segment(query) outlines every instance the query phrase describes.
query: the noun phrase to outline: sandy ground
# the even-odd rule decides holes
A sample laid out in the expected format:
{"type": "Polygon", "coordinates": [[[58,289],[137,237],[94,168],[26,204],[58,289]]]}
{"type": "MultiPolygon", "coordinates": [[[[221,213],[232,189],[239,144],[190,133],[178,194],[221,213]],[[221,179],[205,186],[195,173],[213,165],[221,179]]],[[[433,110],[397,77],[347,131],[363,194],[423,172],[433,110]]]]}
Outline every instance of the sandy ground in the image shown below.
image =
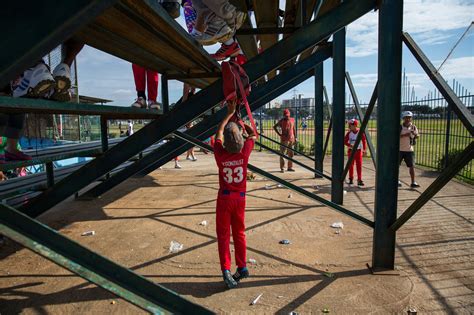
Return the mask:
{"type": "MultiPolygon", "coordinates": [[[[419,314],[453,313],[469,314],[474,312],[473,216],[474,188],[452,181],[407,224],[398,232],[395,274],[372,275],[365,264],[371,263],[373,233],[371,229],[339,213],[295,193],[289,198],[290,191],[261,178],[249,183],[246,218],[249,259],[255,259],[257,263],[249,264],[251,278],[243,280],[237,289],[225,290],[220,274],[215,233],[215,200],[217,188],[217,172],[212,156],[199,154],[197,162],[183,161],[181,170],[174,169],[172,162],[144,178],[129,180],[95,201],[68,200],[42,216],[41,220],[81,244],[218,313],[247,314],[287,314],[293,310],[301,314],[319,314],[326,308],[333,314],[405,314],[409,308],[416,308],[419,314]],[[175,254],[168,253],[171,240],[183,243],[185,249],[175,254]],[[329,226],[338,220],[345,224],[339,234],[329,226]],[[97,231],[95,236],[82,237],[81,233],[88,230],[97,231]],[[250,302],[260,293],[264,293],[256,305],[250,306],[250,302]],[[291,245],[279,245],[281,239],[290,239],[291,245]],[[198,225],[203,219],[208,222],[207,226],[198,225]],[[265,189],[266,184],[272,185],[272,189],[265,189]]],[[[103,314],[107,313],[126,314],[144,313],[140,309],[29,251],[10,242],[0,250],[0,314],[103,314]]],[[[345,206],[368,218],[373,219],[374,195],[374,173],[370,160],[365,159],[364,172],[367,188],[346,187],[345,206]]],[[[418,181],[423,188],[415,190],[407,189],[408,171],[401,167],[401,176],[404,184],[399,193],[399,215],[433,181],[435,174],[418,170],[418,181]]],[[[314,180],[311,173],[297,167],[297,172],[281,174],[283,178],[329,199],[329,181],[321,179],[314,180]]],[[[254,152],[251,162],[273,173],[278,170],[278,159],[272,154],[254,152]]],[[[325,164],[326,170],[330,171],[330,164],[325,164]]]]}

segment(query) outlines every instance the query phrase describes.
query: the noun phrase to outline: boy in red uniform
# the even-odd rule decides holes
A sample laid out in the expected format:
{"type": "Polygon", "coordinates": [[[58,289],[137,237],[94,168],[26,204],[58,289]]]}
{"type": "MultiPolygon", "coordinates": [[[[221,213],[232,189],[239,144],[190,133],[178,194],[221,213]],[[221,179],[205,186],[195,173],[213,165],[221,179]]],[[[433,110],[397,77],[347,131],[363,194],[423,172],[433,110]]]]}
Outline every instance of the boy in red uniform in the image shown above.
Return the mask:
{"type": "Polygon", "coordinates": [[[218,127],[214,148],[214,154],[217,165],[219,169],[219,189],[216,208],[216,228],[218,243],[218,248],[221,267],[223,274],[224,281],[228,288],[234,288],[240,280],[249,276],[248,270],[246,267],[246,250],[245,227],[244,218],[245,216],[247,169],[248,160],[256,139],[255,131],[249,126],[244,124],[247,135],[245,142],[242,133],[237,123],[229,121],[234,114],[236,107],[236,103],[232,102],[228,104],[227,114],[218,127]],[[236,263],[238,267],[235,275],[231,275],[230,232],[231,226],[234,243],[236,263]]]}
{"type": "MultiPolygon", "coordinates": [[[[358,186],[360,187],[364,186],[364,182],[362,180],[362,157],[366,152],[366,139],[365,134],[362,134],[362,138],[361,141],[356,149],[355,157],[350,166],[349,171],[349,184],[351,185],[353,184],[354,166],[354,161],[356,164],[357,173],[358,181],[358,186]]],[[[347,154],[350,156],[358,134],[359,132],[358,125],[358,121],[355,119],[351,119],[348,123],[350,130],[346,134],[344,140],[344,144],[349,147],[347,154]]]]}

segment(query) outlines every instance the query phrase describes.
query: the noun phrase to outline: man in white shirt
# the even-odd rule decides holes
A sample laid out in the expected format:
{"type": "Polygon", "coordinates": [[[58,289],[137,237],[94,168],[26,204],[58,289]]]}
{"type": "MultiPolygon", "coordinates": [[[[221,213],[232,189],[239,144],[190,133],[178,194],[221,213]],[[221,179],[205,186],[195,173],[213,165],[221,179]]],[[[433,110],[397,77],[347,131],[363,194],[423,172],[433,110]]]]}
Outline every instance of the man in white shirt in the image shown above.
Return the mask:
{"type": "MultiPolygon", "coordinates": [[[[402,114],[403,122],[400,127],[400,143],[399,162],[400,166],[404,159],[409,171],[411,178],[411,188],[416,188],[421,186],[415,181],[414,160],[414,151],[413,146],[416,142],[416,139],[420,136],[417,128],[412,122],[413,113],[409,111],[404,111],[402,114]]],[[[400,181],[398,182],[399,187],[402,185],[400,181]]]]}

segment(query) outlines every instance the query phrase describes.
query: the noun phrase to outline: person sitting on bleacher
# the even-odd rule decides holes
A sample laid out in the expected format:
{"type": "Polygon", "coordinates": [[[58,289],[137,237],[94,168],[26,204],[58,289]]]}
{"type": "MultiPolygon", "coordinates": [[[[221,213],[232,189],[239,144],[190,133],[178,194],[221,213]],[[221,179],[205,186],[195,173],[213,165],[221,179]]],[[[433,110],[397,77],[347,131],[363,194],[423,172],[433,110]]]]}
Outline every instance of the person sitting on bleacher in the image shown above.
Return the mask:
{"type": "Polygon", "coordinates": [[[237,10],[236,7],[229,3],[229,0],[193,0],[192,4],[197,13],[197,17],[196,24],[191,34],[197,41],[203,45],[211,45],[217,42],[224,42],[232,38],[235,33],[242,25],[246,17],[245,13],[237,10]]]}
{"type": "Polygon", "coordinates": [[[21,76],[12,83],[13,97],[48,98],[57,101],[66,102],[71,100],[71,95],[69,90],[71,87],[70,68],[76,56],[84,46],[83,43],[70,39],[63,43],[63,58],[62,62],[54,70],[51,74],[49,67],[45,64],[43,60],[38,61],[35,65],[23,72],[21,76]]]}
{"type": "MultiPolygon", "coordinates": [[[[25,114],[20,113],[18,114],[2,114],[0,116],[0,164],[4,164],[5,162],[23,160],[31,160],[31,157],[19,150],[18,142],[24,126],[25,114]]],[[[11,95],[11,88],[9,83],[8,85],[0,89],[0,95],[9,96],[11,95]]],[[[0,180],[6,179],[0,171],[0,180]]]]}

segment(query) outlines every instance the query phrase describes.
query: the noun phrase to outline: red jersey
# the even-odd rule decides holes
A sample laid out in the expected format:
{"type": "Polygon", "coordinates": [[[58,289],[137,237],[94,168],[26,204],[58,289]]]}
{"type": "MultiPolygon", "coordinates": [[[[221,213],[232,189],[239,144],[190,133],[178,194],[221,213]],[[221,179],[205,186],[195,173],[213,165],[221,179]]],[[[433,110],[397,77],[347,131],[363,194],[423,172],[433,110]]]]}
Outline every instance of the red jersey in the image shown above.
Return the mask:
{"type": "Polygon", "coordinates": [[[225,190],[233,192],[246,192],[247,170],[248,160],[255,143],[254,139],[247,139],[244,143],[244,145],[240,153],[231,153],[224,149],[222,142],[220,139],[215,141],[214,148],[214,155],[219,171],[219,186],[221,191],[225,190]]]}
{"type": "Polygon", "coordinates": [[[294,118],[282,118],[277,124],[277,126],[281,128],[281,141],[287,141],[294,142],[295,140],[294,127],[295,129],[295,122],[294,118]]]}

